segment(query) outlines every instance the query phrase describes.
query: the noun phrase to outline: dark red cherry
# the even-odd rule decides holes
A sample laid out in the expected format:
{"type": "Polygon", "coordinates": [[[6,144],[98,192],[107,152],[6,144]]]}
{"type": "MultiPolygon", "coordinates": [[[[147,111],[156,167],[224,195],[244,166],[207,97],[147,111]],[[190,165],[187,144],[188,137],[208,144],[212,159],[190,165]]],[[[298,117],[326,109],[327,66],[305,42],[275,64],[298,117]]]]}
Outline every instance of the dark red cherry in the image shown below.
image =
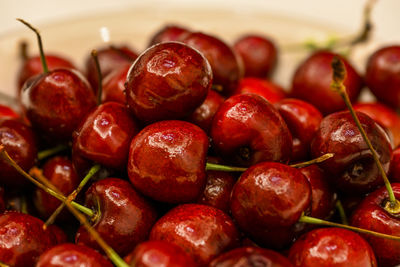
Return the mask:
{"type": "MultiPolygon", "coordinates": [[[[37,155],[37,151],[34,134],[30,128],[21,122],[13,119],[0,119],[0,144],[4,146],[5,149],[10,156],[23,170],[27,171],[34,166],[37,155]]],[[[31,183],[21,175],[12,167],[2,160],[0,160],[0,184],[9,187],[15,187],[22,188],[31,183]]]]}
{"type": "Polygon", "coordinates": [[[35,266],[38,259],[41,254],[48,249],[53,246],[53,240],[51,235],[47,231],[43,230],[44,223],[40,220],[30,215],[16,212],[7,212],[0,215],[0,262],[15,267],[20,267],[35,266]]]}
{"type": "Polygon", "coordinates": [[[0,104],[0,119],[6,118],[9,119],[15,119],[20,117],[20,115],[10,107],[5,105],[0,104]]]}
{"type": "Polygon", "coordinates": [[[261,244],[269,247],[280,248],[288,244],[292,240],[288,237],[291,228],[297,223],[301,215],[310,207],[312,193],[310,184],[305,176],[298,170],[287,165],[271,162],[262,162],[251,167],[244,172],[234,187],[231,196],[231,208],[232,214],[241,229],[255,241],[261,244]],[[288,232],[285,235],[281,234],[282,231],[288,232]]]}
{"type": "MultiPolygon", "coordinates": [[[[69,195],[79,184],[80,180],[72,165],[72,162],[67,158],[58,156],[50,159],[46,162],[42,168],[43,170],[43,174],[59,191],[65,195],[69,195]]],[[[42,217],[46,220],[57,209],[61,202],[47,193],[40,189],[36,187],[34,195],[34,202],[37,209],[42,217]]],[[[58,216],[58,220],[66,220],[69,215],[66,209],[58,216]]]]}
{"type": "Polygon", "coordinates": [[[206,171],[207,178],[206,176],[207,181],[203,192],[196,203],[212,206],[219,209],[229,214],[230,210],[230,200],[231,192],[236,181],[233,175],[227,172],[217,171],[206,171]]]}
{"type": "Polygon", "coordinates": [[[366,84],[378,99],[382,102],[396,109],[400,108],[400,70],[399,66],[400,56],[400,46],[398,45],[384,47],[378,50],[371,55],[368,61],[366,69],[365,80],[366,84]]]}
{"type": "MultiPolygon", "coordinates": [[[[131,65],[138,56],[130,47],[123,45],[119,46],[109,45],[111,46],[101,48],[97,50],[97,55],[99,62],[101,72],[103,78],[105,77],[114,70],[119,68],[125,65],[131,65]]],[[[96,93],[98,89],[98,77],[96,65],[92,56],[88,56],[86,60],[85,66],[85,70],[86,76],[94,92],[96,93]]]]}
{"type": "Polygon", "coordinates": [[[261,97],[253,94],[242,94],[233,96],[226,100],[220,107],[214,117],[211,131],[211,135],[215,149],[224,159],[238,165],[245,166],[250,166],[263,161],[273,161],[288,162],[290,158],[292,150],[292,138],[286,124],[275,108],[267,101],[261,97]]]}
{"type": "Polygon", "coordinates": [[[294,265],[295,266],[299,266],[318,267],[322,266],[337,267],[376,267],[377,264],[374,253],[370,245],[358,234],[348,230],[337,228],[320,228],[312,231],[304,235],[292,245],[289,251],[289,258],[294,265]]]}
{"type": "Polygon", "coordinates": [[[177,245],[194,258],[196,263],[202,266],[206,265],[214,258],[222,253],[238,246],[238,232],[231,218],[220,210],[209,206],[197,204],[185,204],[176,207],[163,216],[152,228],[150,236],[150,240],[164,240],[177,245]]]}
{"type": "Polygon", "coordinates": [[[234,92],[233,95],[239,94],[250,93],[258,95],[263,97],[271,103],[275,103],[285,98],[286,94],[283,88],[276,84],[270,81],[263,79],[248,77],[240,80],[239,84],[237,88],[234,92]]]}
{"type": "Polygon", "coordinates": [[[68,238],[67,234],[59,227],[57,225],[51,224],[52,225],[48,225],[46,230],[53,236],[53,244],[62,244],[67,242],[68,238]]]}
{"type": "Polygon", "coordinates": [[[125,84],[127,75],[130,68],[130,65],[127,64],[116,69],[111,72],[103,79],[102,88],[102,103],[114,101],[122,104],[126,104],[125,84]]]}
{"type": "Polygon", "coordinates": [[[386,130],[390,137],[393,141],[394,147],[398,147],[400,144],[400,117],[395,111],[388,107],[378,102],[373,103],[359,103],[354,105],[353,108],[357,111],[362,112],[366,114],[377,122],[381,126],[386,130]]]}
{"type": "Polygon", "coordinates": [[[400,147],[396,149],[395,149],[392,154],[392,160],[391,160],[389,176],[391,181],[396,182],[400,182],[400,147]]]}
{"type": "Polygon", "coordinates": [[[210,263],[209,267],[233,267],[231,266],[240,267],[260,266],[283,267],[291,267],[293,266],[289,260],[285,257],[278,253],[272,250],[255,247],[241,247],[222,254],[215,259],[210,263]]]}
{"type": "Polygon", "coordinates": [[[198,126],[203,129],[207,133],[209,133],[212,123],[215,114],[220,106],[225,100],[220,94],[213,90],[209,90],[206,98],[202,104],[191,114],[188,120],[192,123],[198,126]]]}
{"type": "Polygon", "coordinates": [[[140,243],[132,252],[125,257],[125,261],[132,266],[139,267],[151,267],[155,266],[176,267],[181,267],[196,266],[194,260],[187,254],[186,254],[182,248],[172,243],[161,240],[156,241],[148,241],[140,243]]]}
{"type": "MultiPolygon", "coordinates": [[[[341,110],[346,108],[345,103],[337,92],[333,91],[330,87],[332,80],[332,70],[331,63],[333,58],[340,55],[326,51],[317,51],[300,64],[294,75],[292,82],[291,96],[297,98],[307,101],[319,109],[323,114],[327,114],[341,110]]],[[[344,81],[345,87],[351,101],[356,101],[362,87],[362,79],[349,62],[345,58],[340,57],[345,66],[347,75],[344,81]]]]}
{"type": "Polygon", "coordinates": [[[291,133],[293,140],[293,144],[292,161],[296,161],[307,160],[309,157],[310,145],[313,138],[318,129],[322,119],[322,114],[312,105],[302,100],[290,98],[286,98],[275,104],[275,106],[286,123],[291,133]]]}
{"type": "Polygon", "coordinates": [[[222,86],[221,94],[228,96],[232,94],[243,75],[243,68],[241,60],[229,46],[221,40],[213,36],[198,32],[195,32],[187,35],[182,41],[190,46],[199,50],[207,59],[211,66],[213,74],[213,85],[222,86]]]}
{"type": "Polygon", "coordinates": [[[139,128],[126,106],[120,103],[114,102],[107,102],[92,110],[83,121],[80,127],[74,132],[73,139],[73,145],[74,153],[78,153],[82,157],[101,164],[106,167],[112,168],[120,170],[125,170],[128,158],[129,148],[132,139],[137,133],[139,128]]]}
{"type": "Polygon", "coordinates": [[[126,84],[126,92],[127,102],[130,108],[137,118],[147,123],[161,120],[182,118],[192,113],[204,101],[211,86],[212,80],[212,73],[210,65],[204,56],[196,50],[182,43],[174,42],[164,42],[151,47],[141,54],[129,71],[126,84]]]}
{"type": "Polygon", "coordinates": [[[171,203],[180,203],[194,201],[197,199],[203,190],[206,182],[205,175],[206,154],[208,147],[208,137],[200,128],[190,123],[182,121],[162,121],[150,125],[143,129],[132,141],[130,148],[128,164],[128,175],[133,185],[142,193],[156,200],[171,203]]]}
{"type": "Polygon", "coordinates": [[[164,42],[177,41],[179,41],[183,39],[186,35],[190,33],[190,31],[180,26],[174,25],[166,25],[153,35],[149,43],[149,47],[156,44],[164,42]]]}
{"type": "Polygon", "coordinates": [[[265,78],[271,75],[275,69],[277,62],[277,49],[275,45],[272,40],[262,36],[258,35],[247,35],[242,37],[235,42],[234,47],[235,51],[240,55],[242,59],[244,64],[245,74],[246,77],[254,77],[265,78]]]}
{"type": "Polygon", "coordinates": [[[36,267],[67,267],[71,266],[94,267],[110,267],[114,266],[97,251],[85,246],[65,243],[53,247],[41,255],[37,264],[36,267]]]}
{"type": "MultiPolygon", "coordinates": [[[[385,187],[382,187],[368,195],[360,204],[354,212],[351,219],[351,225],[361,228],[400,237],[400,219],[398,213],[390,213],[385,210],[384,207],[389,198],[388,193],[385,187]]],[[[385,239],[378,237],[374,237],[370,235],[362,235],[368,241],[376,255],[379,265],[384,267],[389,266],[395,266],[400,264],[400,241],[385,239]]],[[[396,199],[400,199],[400,183],[392,183],[391,185],[396,199]]]]}
{"type": "MultiPolygon", "coordinates": [[[[96,210],[100,209],[100,217],[94,222],[93,227],[110,246],[121,256],[123,256],[131,252],[136,245],[146,240],[151,228],[156,221],[157,214],[152,206],[140,195],[133,188],[128,181],[115,178],[107,178],[93,183],[86,193],[85,198],[85,206],[96,210]]],[[[90,234],[86,230],[82,225],[76,235],[76,243],[85,245],[100,250],[100,247],[90,234]]]]}
{"type": "Polygon", "coordinates": [[[79,125],[81,121],[91,109],[95,107],[96,103],[95,97],[93,92],[85,78],[79,73],[75,71],[66,69],[58,69],[33,77],[26,83],[21,95],[21,100],[24,112],[31,123],[35,131],[41,135],[45,136],[51,140],[62,141],[69,141],[72,137],[72,133],[79,125]]]}
{"type": "MultiPolygon", "coordinates": [[[[320,129],[316,133],[311,145],[311,151],[312,157],[318,157],[327,153],[334,153],[334,157],[330,158],[319,165],[322,168],[329,174],[330,182],[341,191],[353,194],[361,194],[371,192],[384,183],[383,180],[375,163],[372,154],[360,133],[349,111],[344,111],[331,114],[323,119],[320,125],[320,129]]],[[[389,171],[392,150],[388,136],[382,128],[373,120],[363,113],[357,112],[357,115],[373,146],[377,153],[386,173],[389,171]]]]}

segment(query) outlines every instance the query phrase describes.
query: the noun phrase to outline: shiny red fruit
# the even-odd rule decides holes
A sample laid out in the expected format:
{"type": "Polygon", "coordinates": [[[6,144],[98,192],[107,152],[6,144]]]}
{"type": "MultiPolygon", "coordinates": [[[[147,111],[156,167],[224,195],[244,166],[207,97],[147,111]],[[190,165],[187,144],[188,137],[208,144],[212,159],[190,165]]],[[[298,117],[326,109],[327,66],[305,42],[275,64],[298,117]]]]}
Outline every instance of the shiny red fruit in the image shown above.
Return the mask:
{"type": "Polygon", "coordinates": [[[239,94],[250,93],[258,95],[264,98],[272,104],[277,102],[285,98],[286,94],[283,88],[276,84],[270,81],[262,79],[249,77],[241,79],[237,88],[234,92],[233,95],[239,94]]]}
{"type": "Polygon", "coordinates": [[[102,92],[102,103],[109,102],[117,102],[125,105],[126,102],[125,85],[127,75],[130,68],[130,65],[127,64],[116,69],[109,73],[103,80],[102,87],[103,85],[102,92]]]}
{"type": "Polygon", "coordinates": [[[0,119],[6,118],[11,119],[19,118],[21,116],[16,112],[10,107],[5,105],[0,104],[0,119]]]}
{"type": "Polygon", "coordinates": [[[153,35],[149,43],[149,47],[156,44],[164,42],[177,41],[181,41],[186,35],[190,33],[190,31],[180,26],[174,25],[166,25],[153,35]]]}
{"type": "Polygon", "coordinates": [[[389,176],[391,181],[396,182],[400,182],[400,147],[396,149],[395,149],[392,154],[392,160],[391,160],[389,176]]]}

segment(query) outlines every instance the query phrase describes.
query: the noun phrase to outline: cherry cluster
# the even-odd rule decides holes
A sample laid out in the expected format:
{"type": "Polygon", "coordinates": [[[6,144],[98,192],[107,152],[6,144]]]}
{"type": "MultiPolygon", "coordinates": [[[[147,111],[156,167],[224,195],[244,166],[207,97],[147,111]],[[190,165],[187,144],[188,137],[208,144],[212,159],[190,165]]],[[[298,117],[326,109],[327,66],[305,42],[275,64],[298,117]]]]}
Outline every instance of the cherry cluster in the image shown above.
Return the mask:
{"type": "Polygon", "coordinates": [[[164,27],[152,37],[148,48],[139,55],[127,46],[112,45],[95,50],[87,58],[84,71],[80,72],[70,61],[58,55],[44,54],[39,32],[30,24],[20,21],[37,33],[40,55],[30,57],[25,50],[23,63],[18,75],[18,102],[21,109],[20,114],[5,105],[0,107],[0,263],[5,266],[176,266],[369,266],[394,266],[400,263],[400,119],[395,110],[400,108],[400,46],[385,46],[370,56],[364,77],[360,75],[346,58],[331,50],[315,50],[301,63],[294,74],[290,90],[285,90],[270,79],[277,65],[277,48],[273,41],[261,35],[245,35],[231,46],[214,36],[173,25],[164,27]],[[369,88],[379,102],[357,103],[361,90],[369,88]]]}

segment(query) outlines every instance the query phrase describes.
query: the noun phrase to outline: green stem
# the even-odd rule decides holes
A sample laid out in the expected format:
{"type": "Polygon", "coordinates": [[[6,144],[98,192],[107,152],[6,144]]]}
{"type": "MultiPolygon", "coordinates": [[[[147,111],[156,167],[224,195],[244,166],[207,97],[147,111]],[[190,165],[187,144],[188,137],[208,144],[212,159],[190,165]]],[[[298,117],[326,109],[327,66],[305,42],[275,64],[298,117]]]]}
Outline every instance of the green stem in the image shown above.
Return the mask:
{"type": "Polygon", "coordinates": [[[100,105],[102,101],[102,81],[103,79],[99,62],[98,57],[97,50],[92,50],[91,55],[95,63],[98,79],[98,83],[97,100],[97,105],[100,105]]]}
{"type": "Polygon", "coordinates": [[[61,144],[52,148],[40,151],[39,153],[38,151],[38,160],[42,160],[46,158],[57,154],[68,149],[70,147],[67,145],[61,144]]]}
{"type": "Polygon", "coordinates": [[[315,164],[320,163],[327,160],[328,159],[333,157],[334,155],[334,153],[327,153],[317,158],[307,161],[294,164],[292,164],[289,166],[296,168],[301,168],[309,166],[315,164]]]}
{"type": "Polygon", "coordinates": [[[338,200],[337,200],[335,205],[340,217],[343,224],[345,225],[349,225],[348,221],[347,216],[344,209],[342,204],[339,198],[338,200]]]}
{"type": "Polygon", "coordinates": [[[229,166],[217,164],[207,162],[206,165],[206,169],[207,171],[211,170],[216,171],[235,172],[243,172],[247,170],[247,168],[243,167],[239,167],[229,166]]]}
{"type": "Polygon", "coordinates": [[[40,54],[41,61],[44,73],[48,73],[49,71],[45,57],[44,53],[43,46],[40,33],[39,32],[39,31],[30,24],[22,19],[18,18],[16,19],[25,25],[33,31],[34,31],[37,36],[38,43],[40,54]]]}

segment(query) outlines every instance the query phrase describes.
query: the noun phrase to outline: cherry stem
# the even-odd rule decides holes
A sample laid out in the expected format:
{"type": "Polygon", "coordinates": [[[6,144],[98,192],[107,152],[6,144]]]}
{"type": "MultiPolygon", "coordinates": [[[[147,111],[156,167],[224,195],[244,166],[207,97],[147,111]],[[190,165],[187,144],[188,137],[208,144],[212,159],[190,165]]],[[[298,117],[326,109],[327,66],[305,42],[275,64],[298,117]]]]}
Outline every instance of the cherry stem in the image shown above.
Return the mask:
{"type": "Polygon", "coordinates": [[[28,58],[28,43],[25,41],[21,41],[19,45],[20,51],[20,57],[22,61],[26,61],[28,58]]]}
{"type": "MultiPolygon", "coordinates": [[[[211,170],[214,171],[237,172],[243,172],[247,170],[247,168],[245,167],[239,167],[216,164],[207,162],[206,165],[206,170],[209,171],[211,170]]],[[[328,159],[333,157],[335,155],[332,153],[327,153],[317,158],[304,162],[288,165],[295,168],[301,168],[306,167],[313,164],[320,163],[328,159]]]]}
{"type": "Polygon", "coordinates": [[[22,19],[18,18],[16,19],[19,21],[29,28],[33,31],[34,31],[37,36],[38,43],[40,54],[41,61],[44,73],[48,73],[49,72],[47,64],[44,53],[43,46],[40,33],[39,32],[39,31],[30,24],[22,19]]]}
{"type": "Polygon", "coordinates": [[[337,210],[341,219],[342,223],[343,224],[345,225],[349,225],[346,213],[345,212],[345,211],[341,202],[340,199],[338,199],[335,204],[337,210]]]}
{"type": "Polygon", "coordinates": [[[102,101],[102,81],[103,79],[99,62],[98,58],[98,54],[96,49],[92,50],[91,55],[95,63],[98,79],[98,83],[97,100],[97,105],[100,105],[102,101]]]}
{"type": "Polygon", "coordinates": [[[0,267],[10,267],[10,265],[8,265],[2,262],[0,262],[0,267]]]}
{"type": "Polygon", "coordinates": [[[331,87],[334,91],[338,92],[344,101],[362,136],[367,145],[371,152],[375,162],[382,176],[384,183],[389,195],[390,205],[392,209],[398,209],[400,205],[400,202],[396,200],[394,193],[391,186],[390,182],[380,161],[377,153],[372,145],[355,112],[352,105],[343,83],[345,79],[346,75],[346,70],[344,64],[341,59],[337,56],[335,56],[332,61],[331,65],[333,70],[333,75],[332,80],[331,87]]]}
{"type": "Polygon", "coordinates": [[[82,180],[78,186],[73,192],[69,194],[64,202],[59,205],[59,206],[52,214],[47,220],[44,225],[44,228],[47,228],[47,226],[53,223],[58,215],[63,209],[66,205],[65,202],[69,202],[73,201],[90,179],[100,170],[101,166],[99,165],[94,165],[88,172],[84,178],[82,180]]]}
{"type": "Polygon", "coordinates": [[[69,147],[70,146],[63,144],[61,144],[49,149],[48,149],[38,152],[38,157],[37,155],[38,160],[42,160],[46,158],[57,154],[68,149],[69,147]]]}
{"type": "Polygon", "coordinates": [[[371,235],[377,237],[399,241],[400,241],[400,237],[381,233],[364,229],[355,227],[353,226],[336,223],[316,218],[312,217],[306,216],[304,214],[300,217],[299,222],[303,223],[319,225],[329,226],[341,228],[349,230],[360,233],[371,235]]]}
{"type": "Polygon", "coordinates": [[[211,88],[213,90],[218,91],[216,92],[221,93],[223,90],[223,86],[222,85],[214,84],[213,84],[211,88]]]}

